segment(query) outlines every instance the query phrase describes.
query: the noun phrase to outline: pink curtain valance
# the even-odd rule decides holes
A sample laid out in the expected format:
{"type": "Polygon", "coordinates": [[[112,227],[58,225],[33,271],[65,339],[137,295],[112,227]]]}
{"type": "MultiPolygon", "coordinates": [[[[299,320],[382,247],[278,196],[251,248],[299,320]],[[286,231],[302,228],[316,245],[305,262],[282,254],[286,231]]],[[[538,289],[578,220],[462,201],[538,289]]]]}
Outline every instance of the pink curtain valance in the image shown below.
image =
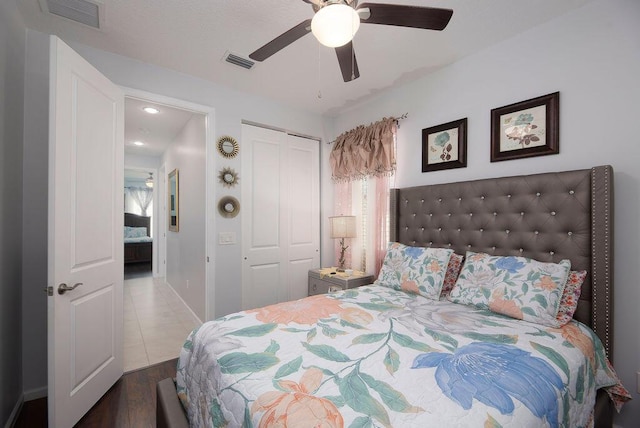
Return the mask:
{"type": "Polygon", "coordinates": [[[396,162],[394,142],[397,129],[397,118],[385,118],[367,126],[359,126],[338,136],[330,155],[330,162],[332,170],[332,180],[337,181],[346,181],[359,180],[367,177],[391,175],[395,172],[396,162]]]}

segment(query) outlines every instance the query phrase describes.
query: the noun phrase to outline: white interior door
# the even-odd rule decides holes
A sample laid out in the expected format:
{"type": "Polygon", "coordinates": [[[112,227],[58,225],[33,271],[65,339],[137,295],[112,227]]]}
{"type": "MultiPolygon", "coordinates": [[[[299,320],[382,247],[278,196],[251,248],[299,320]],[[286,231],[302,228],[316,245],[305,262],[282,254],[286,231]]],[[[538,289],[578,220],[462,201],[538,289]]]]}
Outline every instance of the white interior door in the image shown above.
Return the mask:
{"type": "Polygon", "coordinates": [[[299,299],[308,296],[308,270],[320,267],[320,234],[319,155],[319,141],[288,135],[286,148],[287,148],[286,180],[282,189],[287,195],[286,217],[288,230],[286,243],[287,247],[285,259],[287,263],[287,270],[288,300],[299,299]]]}
{"type": "Polygon", "coordinates": [[[308,269],[319,267],[319,145],[317,141],[289,135],[283,132],[243,124],[242,137],[243,145],[242,168],[243,173],[242,190],[244,205],[242,213],[242,242],[243,260],[242,277],[244,310],[284,301],[301,298],[307,295],[308,269]]]}
{"type": "Polygon", "coordinates": [[[122,195],[123,181],[124,97],[122,91],[59,39],[52,35],[50,55],[50,106],[48,284],[51,291],[48,301],[48,389],[49,427],[72,427],[120,377],[123,371],[123,199],[122,195]],[[64,285],[75,289],[59,294],[64,285]]]}

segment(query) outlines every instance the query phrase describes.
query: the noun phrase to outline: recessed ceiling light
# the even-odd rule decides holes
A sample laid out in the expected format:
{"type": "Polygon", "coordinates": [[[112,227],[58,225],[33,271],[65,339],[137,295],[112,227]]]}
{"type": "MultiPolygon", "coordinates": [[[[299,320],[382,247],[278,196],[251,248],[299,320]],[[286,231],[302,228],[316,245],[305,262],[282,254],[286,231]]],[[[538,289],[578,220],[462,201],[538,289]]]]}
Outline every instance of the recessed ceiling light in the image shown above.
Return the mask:
{"type": "Polygon", "coordinates": [[[144,144],[143,142],[139,141],[134,141],[133,144],[137,146],[143,146],[144,144]]]}
{"type": "Polygon", "coordinates": [[[154,107],[146,106],[148,107],[143,107],[143,110],[148,113],[151,114],[157,114],[161,111],[160,110],[154,107]]]}

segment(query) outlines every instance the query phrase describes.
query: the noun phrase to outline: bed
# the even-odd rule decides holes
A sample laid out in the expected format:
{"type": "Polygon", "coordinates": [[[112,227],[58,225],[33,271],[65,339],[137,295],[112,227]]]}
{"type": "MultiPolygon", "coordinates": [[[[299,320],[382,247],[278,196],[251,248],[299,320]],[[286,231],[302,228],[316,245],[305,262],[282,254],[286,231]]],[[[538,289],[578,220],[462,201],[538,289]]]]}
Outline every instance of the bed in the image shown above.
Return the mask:
{"type": "Polygon", "coordinates": [[[153,241],[150,235],[150,217],[137,215],[132,213],[124,213],[124,264],[139,263],[152,263],[152,249],[153,241]]]}
{"type": "MultiPolygon", "coordinates": [[[[169,379],[158,384],[158,426],[187,426],[186,412],[192,426],[349,426],[353,427],[380,426],[589,426],[595,418],[595,427],[612,426],[613,406],[607,392],[620,404],[625,393],[608,361],[613,360],[613,172],[609,165],[591,169],[481,180],[391,190],[391,242],[379,279],[373,285],[237,313],[204,324],[189,336],[179,357],[176,384],[169,379]],[[555,301],[534,298],[516,316],[510,305],[492,305],[490,309],[449,301],[464,298],[464,279],[471,285],[486,261],[505,267],[500,272],[505,283],[513,283],[522,260],[534,259],[545,273],[543,282],[533,268],[527,272],[546,291],[557,294],[555,301]],[[556,322],[554,309],[544,325],[531,320],[548,306],[557,306],[570,270],[563,260],[569,260],[573,273],[586,270],[573,319],[563,326],[551,326],[556,322]],[[466,257],[449,297],[442,297],[438,285],[451,267],[452,253],[466,257]],[[419,282],[406,280],[406,274],[393,265],[397,251],[413,264],[401,268],[428,275],[419,282]],[[546,280],[557,273],[558,287],[547,287],[546,280]],[[402,281],[401,287],[392,287],[394,274],[402,281]],[[431,260],[423,265],[414,260],[431,260]]],[[[479,285],[467,289],[482,296],[486,289],[479,285]]],[[[498,302],[510,302],[501,290],[498,302]]]]}

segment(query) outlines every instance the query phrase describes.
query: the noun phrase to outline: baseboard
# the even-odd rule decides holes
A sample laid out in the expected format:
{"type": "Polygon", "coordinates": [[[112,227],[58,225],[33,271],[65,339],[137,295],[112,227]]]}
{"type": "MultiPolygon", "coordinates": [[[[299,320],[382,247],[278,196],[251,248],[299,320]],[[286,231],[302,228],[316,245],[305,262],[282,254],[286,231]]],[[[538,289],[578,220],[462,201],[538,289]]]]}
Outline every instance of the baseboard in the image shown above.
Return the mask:
{"type": "Polygon", "coordinates": [[[202,321],[195,313],[191,308],[184,300],[176,290],[172,287],[170,283],[165,279],[165,282],[174,293],[186,307],[190,312],[193,317],[201,324],[203,323],[202,321]]]}
{"type": "Polygon", "coordinates": [[[24,402],[24,398],[22,395],[19,400],[16,403],[7,421],[4,426],[4,428],[13,428],[16,423],[24,402]]]}
{"type": "Polygon", "coordinates": [[[47,397],[48,393],[48,390],[47,385],[43,387],[37,388],[29,390],[24,392],[23,397],[23,401],[25,402],[47,397]]]}
{"type": "Polygon", "coordinates": [[[46,386],[39,388],[33,389],[24,392],[20,398],[16,403],[7,421],[4,426],[4,428],[13,428],[20,414],[20,412],[25,402],[47,397],[48,393],[48,389],[46,386]]]}

